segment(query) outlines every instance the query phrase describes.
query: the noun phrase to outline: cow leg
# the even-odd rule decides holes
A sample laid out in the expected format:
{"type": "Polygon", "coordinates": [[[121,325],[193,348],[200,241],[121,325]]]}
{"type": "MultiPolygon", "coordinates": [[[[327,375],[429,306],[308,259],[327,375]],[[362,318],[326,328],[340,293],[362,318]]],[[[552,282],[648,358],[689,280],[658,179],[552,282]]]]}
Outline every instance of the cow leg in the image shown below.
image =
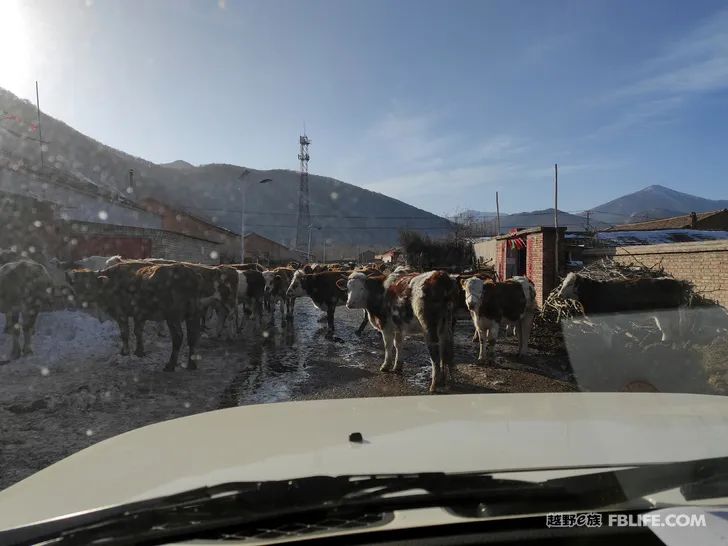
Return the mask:
{"type": "Polygon", "coordinates": [[[32,343],[32,336],[33,336],[38,313],[37,310],[32,310],[22,313],[23,333],[23,355],[28,355],[33,354],[32,343]]]}
{"type": "MultiPolygon", "coordinates": [[[[200,321],[198,316],[187,317],[186,323],[188,346],[189,351],[187,369],[192,370],[197,368],[196,362],[200,357],[196,353],[196,349],[200,334],[200,321]]],[[[181,331],[181,324],[180,329],[181,331]]]]}
{"type": "Polygon", "coordinates": [[[243,303],[242,310],[240,308],[240,304],[238,307],[236,311],[238,312],[238,318],[236,321],[237,332],[239,333],[240,332],[244,329],[246,317],[245,312],[245,307],[243,303]]]}
{"type": "Polygon", "coordinates": [[[183,333],[181,323],[179,320],[167,319],[167,324],[172,342],[172,351],[168,363],[164,366],[164,371],[174,371],[178,361],[178,357],[183,338],[183,333]]]}
{"type": "Polygon", "coordinates": [[[293,319],[295,303],[295,298],[289,298],[288,305],[287,313],[287,317],[286,317],[288,321],[292,321],[293,319]]]}
{"type": "Polygon", "coordinates": [[[487,349],[486,358],[491,361],[495,355],[495,347],[498,337],[500,329],[499,321],[492,321],[488,330],[487,341],[487,349]]]}
{"type": "Polygon", "coordinates": [[[432,366],[430,393],[436,393],[442,384],[442,371],[440,361],[440,346],[438,334],[434,327],[425,329],[425,339],[432,366]]]}
{"type": "Polygon", "coordinates": [[[366,326],[369,321],[369,319],[367,311],[365,309],[363,319],[360,325],[355,332],[356,336],[361,336],[362,333],[366,326]]]}
{"type": "Polygon", "coordinates": [[[8,317],[6,314],[6,331],[12,334],[12,346],[10,358],[12,360],[20,358],[21,354],[20,337],[20,312],[16,311],[12,311],[8,317]]]}
{"type": "Polygon", "coordinates": [[[479,337],[479,332],[477,327],[476,325],[474,333],[472,337],[471,342],[474,343],[479,342],[480,336],[479,337]]]}
{"type": "Polygon", "coordinates": [[[403,345],[403,335],[400,329],[395,329],[394,334],[394,365],[391,372],[401,374],[402,372],[402,363],[400,359],[400,350],[403,345]]]}
{"type": "Polygon", "coordinates": [[[384,346],[384,361],[380,368],[380,371],[385,372],[389,372],[394,360],[394,338],[395,336],[394,327],[388,326],[382,329],[382,334],[384,346]]]}
{"type": "Polygon", "coordinates": [[[263,315],[263,302],[261,298],[257,298],[254,303],[253,311],[257,316],[257,323],[259,328],[262,327],[263,315]]]}
{"type": "Polygon", "coordinates": [[[488,331],[489,321],[480,317],[475,313],[473,313],[473,321],[475,326],[477,339],[479,343],[479,351],[477,361],[478,364],[485,364],[487,360],[486,344],[488,339],[489,329],[488,331]]]}
{"type": "Polygon", "coordinates": [[[439,339],[439,355],[440,369],[444,384],[446,385],[452,376],[452,369],[454,356],[453,335],[453,330],[451,324],[446,319],[440,322],[438,335],[439,339]]]}
{"type": "Polygon", "coordinates": [[[138,357],[143,357],[145,353],[144,352],[143,334],[144,332],[145,321],[134,318],[134,333],[136,340],[136,346],[135,355],[138,357]]]}
{"type": "Polygon", "coordinates": [[[129,346],[129,320],[127,316],[117,321],[118,322],[122,344],[121,352],[120,354],[125,356],[129,355],[130,351],[129,346]]]}
{"type": "Polygon", "coordinates": [[[534,317],[533,313],[525,313],[518,322],[516,326],[519,344],[519,356],[524,356],[528,354],[529,348],[529,342],[532,325],[534,317]]]}
{"type": "Polygon", "coordinates": [[[333,337],[334,331],[334,320],[335,308],[336,308],[335,304],[327,304],[326,316],[327,326],[328,326],[327,337],[333,337]]]}

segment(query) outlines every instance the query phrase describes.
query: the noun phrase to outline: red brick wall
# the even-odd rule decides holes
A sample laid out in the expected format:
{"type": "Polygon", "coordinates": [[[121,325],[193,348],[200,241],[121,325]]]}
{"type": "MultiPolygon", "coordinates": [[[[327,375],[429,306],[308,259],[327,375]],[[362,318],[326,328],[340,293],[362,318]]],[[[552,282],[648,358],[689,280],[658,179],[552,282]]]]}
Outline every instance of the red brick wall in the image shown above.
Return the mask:
{"type": "Polygon", "coordinates": [[[498,276],[501,280],[505,280],[506,270],[507,242],[506,239],[497,242],[497,272],[498,276]]]}

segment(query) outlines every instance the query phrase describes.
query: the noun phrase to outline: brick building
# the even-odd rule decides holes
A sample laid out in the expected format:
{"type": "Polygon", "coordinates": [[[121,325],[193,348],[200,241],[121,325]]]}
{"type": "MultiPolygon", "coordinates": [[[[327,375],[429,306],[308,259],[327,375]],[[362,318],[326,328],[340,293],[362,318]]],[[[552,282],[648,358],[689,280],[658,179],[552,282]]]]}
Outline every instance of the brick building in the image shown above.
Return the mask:
{"type": "MultiPolygon", "coordinates": [[[[293,251],[284,245],[273,240],[262,236],[254,232],[245,234],[245,261],[261,263],[265,265],[281,265],[300,258],[300,254],[293,251]]],[[[238,256],[240,251],[238,248],[238,256]]]]}
{"type": "Polygon", "coordinates": [[[206,241],[211,241],[219,244],[220,260],[224,263],[239,262],[240,254],[240,235],[225,228],[216,225],[207,220],[176,208],[152,198],[144,198],[139,201],[140,206],[147,211],[161,216],[161,228],[166,231],[178,233],[206,241]]]}
{"type": "Polygon", "coordinates": [[[563,252],[565,227],[558,228],[558,232],[554,227],[536,227],[517,231],[496,237],[496,270],[500,279],[505,279],[518,275],[525,276],[533,282],[535,287],[537,303],[540,307],[552,289],[558,284],[559,278],[564,272],[565,257],[563,252]],[[558,275],[555,269],[555,246],[558,242],[560,250],[558,275]]]}
{"type": "Polygon", "coordinates": [[[161,229],[121,226],[88,222],[66,222],[63,228],[66,241],[63,250],[55,255],[67,259],[77,259],[92,255],[109,256],[118,254],[125,258],[146,258],[151,257],[210,264],[221,264],[222,243],[161,229]]]}

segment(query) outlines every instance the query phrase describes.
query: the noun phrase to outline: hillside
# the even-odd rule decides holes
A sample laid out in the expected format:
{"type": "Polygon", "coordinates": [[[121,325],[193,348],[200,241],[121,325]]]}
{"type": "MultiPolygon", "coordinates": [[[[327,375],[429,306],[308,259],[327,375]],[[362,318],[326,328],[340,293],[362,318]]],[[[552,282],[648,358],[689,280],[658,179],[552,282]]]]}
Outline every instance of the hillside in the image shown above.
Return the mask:
{"type": "Polygon", "coordinates": [[[603,204],[592,207],[594,218],[611,224],[663,218],[695,212],[704,212],[728,208],[728,200],[712,200],[677,191],[660,185],[651,185],[641,190],[618,198],[603,204]]]}
{"type": "MultiPolygon", "coordinates": [[[[77,131],[63,122],[42,114],[42,137],[46,144],[45,159],[47,163],[85,178],[106,189],[127,195],[129,169],[134,169],[135,192],[137,198],[151,196],[213,221],[226,228],[239,232],[241,211],[240,184],[238,178],[244,167],[224,164],[194,166],[182,160],[164,164],[156,164],[109,147],[77,131]]],[[[328,246],[352,252],[359,248],[381,249],[396,243],[401,229],[416,229],[435,237],[448,234],[451,224],[447,220],[398,200],[334,179],[311,174],[309,178],[311,219],[314,225],[321,228],[312,230],[313,248],[319,248],[325,236],[328,246]]],[[[293,242],[297,217],[299,176],[294,170],[251,170],[249,181],[271,178],[273,182],[262,185],[251,184],[246,207],[248,229],[287,244],[293,242]]],[[[10,120],[0,121],[0,152],[37,164],[39,155],[36,133],[29,128],[36,115],[34,105],[0,88],[0,109],[21,120],[29,120],[27,124],[10,120]]]]}
{"type": "MultiPolygon", "coordinates": [[[[541,226],[553,226],[553,208],[547,209],[526,212],[522,212],[510,214],[501,214],[501,233],[516,228],[527,228],[541,226]]],[[[558,218],[560,226],[565,226],[571,231],[579,231],[585,229],[587,222],[586,217],[559,211],[558,218]]],[[[468,210],[454,218],[473,218],[477,220],[489,222],[495,225],[495,213],[475,211],[468,210]]],[[[596,228],[607,227],[604,223],[591,220],[591,226],[596,228]]]]}

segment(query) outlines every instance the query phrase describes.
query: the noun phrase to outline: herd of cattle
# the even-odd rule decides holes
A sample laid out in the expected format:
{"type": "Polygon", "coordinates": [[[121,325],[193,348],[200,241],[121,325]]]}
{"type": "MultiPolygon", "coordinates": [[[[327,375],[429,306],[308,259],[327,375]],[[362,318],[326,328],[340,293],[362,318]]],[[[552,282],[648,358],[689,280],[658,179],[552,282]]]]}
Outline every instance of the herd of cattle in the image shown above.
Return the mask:
{"type": "MultiPolygon", "coordinates": [[[[129,354],[130,318],[136,339],[135,355],[144,356],[143,332],[146,321],[166,322],[172,342],[172,351],[164,371],[174,371],[183,339],[182,322],[186,327],[189,350],[188,369],[196,368],[197,346],[201,331],[212,316],[216,316],[215,336],[234,336],[248,319],[260,326],[267,311],[272,322],[276,308],[280,308],[281,322],[292,322],[295,299],[307,296],[325,313],[329,336],[333,335],[336,306],[365,310],[358,334],[369,323],[382,334],[384,346],[383,372],[401,372],[400,351],[405,334],[423,333],[432,364],[431,393],[445,388],[453,365],[453,330],[457,318],[471,319],[475,329],[474,340],[479,342],[478,362],[485,363],[492,358],[501,325],[512,328],[518,337],[519,356],[527,353],[531,328],[536,310],[536,296],[533,283],[524,276],[498,281],[485,274],[449,274],[443,271],[415,272],[403,266],[392,271],[373,265],[355,268],[315,265],[279,267],[267,271],[258,264],[238,264],[211,266],[160,259],[127,260],[120,257],[92,257],[72,263],[62,263],[56,260],[38,262],[25,258],[17,259],[0,251],[0,312],[6,315],[6,331],[13,339],[11,358],[31,353],[31,339],[38,312],[54,305],[61,286],[68,300],[103,319],[105,315],[118,323],[121,339],[121,354],[129,354]]],[[[577,276],[568,276],[562,288],[565,295],[581,300],[586,310],[594,301],[615,300],[605,295],[608,285],[596,290],[593,285],[579,285],[577,276]]],[[[662,307],[679,307],[675,281],[667,279],[649,293],[659,299],[672,298],[662,307]]],[[[625,287],[621,290],[635,290],[635,295],[622,294],[619,300],[633,301],[638,290],[644,295],[645,286],[625,287]]]]}

